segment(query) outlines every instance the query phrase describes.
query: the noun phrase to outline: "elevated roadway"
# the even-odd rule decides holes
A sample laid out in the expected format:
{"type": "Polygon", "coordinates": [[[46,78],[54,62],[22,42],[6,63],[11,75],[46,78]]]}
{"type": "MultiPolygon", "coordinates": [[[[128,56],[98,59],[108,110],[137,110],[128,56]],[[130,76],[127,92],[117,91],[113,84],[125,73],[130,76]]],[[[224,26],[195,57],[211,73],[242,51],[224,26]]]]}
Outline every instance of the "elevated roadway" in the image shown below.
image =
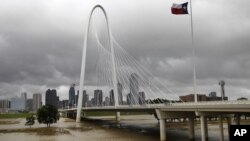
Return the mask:
{"type": "MultiPolygon", "coordinates": [[[[240,124],[240,113],[250,113],[250,101],[248,100],[240,101],[218,101],[208,102],[186,103],[175,103],[157,104],[135,105],[123,105],[117,106],[89,107],[83,107],[82,110],[83,112],[94,111],[102,111],[125,112],[146,112],[151,114],[156,113],[157,117],[160,122],[160,141],[166,141],[166,130],[165,123],[166,119],[171,118],[188,118],[189,135],[189,139],[194,139],[195,135],[194,134],[194,120],[196,117],[200,117],[201,131],[201,135],[202,141],[206,141],[208,137],[207,121],[207,117],[212,116],[218,116],[219,118],[220,137],[220,141],[224,141],[223,124],[223,119],[227,118],[228,125],[232,124],[231,119],[232,117],[236,117],[236,121],[235,124],[240,124]]],[[[76,113],[77,108],[72,108],[70,109],[64,109],[60,111],[70,113],[76,113]]],[[[117,115],[116,119],[118,120],[121,118],[117,115]]]]}

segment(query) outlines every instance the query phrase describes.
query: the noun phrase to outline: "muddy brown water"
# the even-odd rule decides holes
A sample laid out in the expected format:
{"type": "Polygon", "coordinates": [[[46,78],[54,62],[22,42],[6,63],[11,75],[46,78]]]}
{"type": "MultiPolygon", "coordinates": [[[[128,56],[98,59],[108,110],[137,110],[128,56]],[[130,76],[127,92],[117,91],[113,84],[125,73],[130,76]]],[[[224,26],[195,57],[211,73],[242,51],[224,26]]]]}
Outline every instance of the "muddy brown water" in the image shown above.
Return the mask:
{"type": "MultiPolygon", "coordinates": [[[[137,115],[136,117],[123,118],[120,123],[118,123],[112,120],[97,120],[99,119],[91,120],[86,120],[79,123],[74,122],[73,120],[62,118],[57,123],[52,125],[52,128],[56,128],[56,132],[50,133],[39,134],[39,131],[31,132],[25,132],[27,131],[19,132],[3,132],[3,130],[25,129],[30,127],[25,126],[25,119],[13,119],[19,124],[13,124],[5,125],[7,124],[0,125],[0,141],[16,141],[14,140],[23,141],[159,141],[159,126],[157,120],[149,118],[145,116],[138,117],[137,115]],[[69,131],[69,134],[64,134],[63,130],[69,131]]],[[[188,141],[188,130],[186,126],[182,127],[172,127],[167,128],[167,141],[188,141]]],[[[219,127],[216,125],[209,125],[209,141],[219,141],[219,127]]],[[[196,135],[196,141],[201,141],[199,125],[197,125],[195,131],[196,135]]],[[[37,123],[30,128],[37,128],[38,130],[46,128],[44,124],[39,124],[37,123]]],[[[225,124],[224,126],[225,141],[228,141],[227,134],[227,129],[225,124]]],[[[12,119],[0,119],[2,121],[6,120],[7,121],[14,120],[12,119]]],[[[52,132],[49,129],[48,132],[52,132]]]]}

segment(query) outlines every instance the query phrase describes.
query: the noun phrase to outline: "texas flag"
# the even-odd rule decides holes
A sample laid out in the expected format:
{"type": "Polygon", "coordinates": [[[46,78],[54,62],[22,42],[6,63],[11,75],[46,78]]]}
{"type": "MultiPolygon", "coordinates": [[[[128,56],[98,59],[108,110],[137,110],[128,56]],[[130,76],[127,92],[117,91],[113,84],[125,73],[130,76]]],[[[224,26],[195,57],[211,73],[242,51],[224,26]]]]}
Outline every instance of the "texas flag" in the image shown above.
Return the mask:
{"type": "Polygon", "coordinates": [[[181,4],[176,4],[174,3],[171,8],[172,14],[188,14],[188,8],[187,10],[188,6],[188,2],[181,4]]]}

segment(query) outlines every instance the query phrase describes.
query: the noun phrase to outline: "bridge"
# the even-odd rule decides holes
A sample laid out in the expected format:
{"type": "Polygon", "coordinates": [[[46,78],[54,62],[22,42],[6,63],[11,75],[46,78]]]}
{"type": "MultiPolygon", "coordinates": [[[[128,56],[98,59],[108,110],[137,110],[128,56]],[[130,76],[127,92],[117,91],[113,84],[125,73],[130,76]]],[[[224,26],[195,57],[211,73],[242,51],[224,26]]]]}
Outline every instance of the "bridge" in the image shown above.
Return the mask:
{"type": "Polygon", "coordinates": [[[214,116],[219,116],[220,141],[224,141],[223,124],[223,119],[227,118],[228,125],[232,124],[231,120],[233,116],[237,119],[235,124],[240,124],[240,114],[243,113],[250,112],[250,101],[222,101],[202,102],[188,103],[174,100],[176,95],[174,92],[167,88],[167,85],[159,80],[151,80],[155,77],[123,49],[112,34],[107,14],[104,8],[100,5],[95,5],[90,12],[85,32],[81,68],[81,74],[80,78],[78,102],[77,103],[77,108],[64,109],[60,112],[64,112],[66,116],[76,118],[77,123],[81,121],[81,117],[84,117],[86,112],[91,111],[111,111],[116,112],[116,120],[120,121],[120,112],[145,112],[151,114],[155,114],[160,124],[160,141],[166,141],[166,128],[165,123],[168,118],[188,118],[189,135],[189,139],[193,140],[195,138],[194,127],[195,123],[194,121],[196,117],[200,117],[201,133],[202,141],[206,141],[208,137],[207,117],[214,116]],[[92,16],[96,9],[100,9],[103,13],[105,18],[108,38],[108,48],[104,46],[96,32],[94,34],[98,49],[103,54],[99,55],[104,58],[99,59],[101,67],[97,70],[103,74],[98,76],[101,80],[100,84],[105,88],[110,90],[109,105],[104,106],[103,102],[102,91],[100,90],[96,91],[92,104],[88,104],[86,101],[86,95],[82,91],[87,88],[84,82],[88,41],[92,16]],[[127,101],[124,105],[122,92],[128,94],[126,98],[127,101]],[[146,100],[145,97],[157,99],[156,101],[146,100]],[[167,102],[163,100],[167,98],[167,102]]]}
{"type": "MultiPolygon", "coordinates": [[[[150,114],[156,113],[160,123],[160,141],[166,141],[166,128],[165,123],[167,119],[178,118],[187,118],[188,120],[187,124],[189,131],[189,139],[194,141],[195,135],[195,124],[194,119],[199,116],[200,120],[201,130],[201,135],[202,141],[206,141],[208,138],[208,129],[207,118],[217,116],[219,117],[218,123],[218,127],[220,132],[220,141],[224,141],[223,120],[226,117],[228,126],[232,124],[240,125],[240,114],[245,113],[250,113],[250,101],[214,101],[210,102],[186,103],[177,103],[163,104],[131,105],[133,106],[126,105],[115,107],[111,106],[99,107],[85,107],[81,109],[84,113],[90,111],[102,111],[125,112],[146,112],[150,114]],[[236,117],[234,124],[232,118],[236,117]]],[[[76,112],[77,108],[72,108],[63,110],[70,116],[75,117],[76,112]]],[[[119,121],[120,119],[120,115],[116,113],[116,120],[119,121]]],[[[83,114],[83,118],[84,116],[86,114],[83,114]]]]}

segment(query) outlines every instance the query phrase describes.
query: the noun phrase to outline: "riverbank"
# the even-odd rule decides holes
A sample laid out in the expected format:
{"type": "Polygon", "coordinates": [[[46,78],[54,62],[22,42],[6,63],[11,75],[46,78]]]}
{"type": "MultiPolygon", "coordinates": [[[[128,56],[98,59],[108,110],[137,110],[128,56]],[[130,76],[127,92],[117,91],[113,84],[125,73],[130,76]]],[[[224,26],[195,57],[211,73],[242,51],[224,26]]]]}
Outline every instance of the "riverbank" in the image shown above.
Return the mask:
{"type": "Polygon", "coordinates": [[[110,123],[103,121],[104,122],[92,121],[84,121],[80,123],[76,123],[75,120],[70,119],[62,118],[56,123],[51,125],[52,126],[47,128],[45,124],[39,124],[36,122],[31,128],[24,125],[26,120],[23,118],[19,118],[17,119],[0,119],[0,121],[10,122],[11,121],[19,121],[15,123],[17,124],[0,125],[0,136],[1,140],[6,141],[12,141],[17,139],[20,141],[39,141],[43,140],[52,141],[65,141],[69,140],[80,141],[84,140],[93,141],[99,140],[106,141],[158,141],[158,135],[154,136],[156,133],[147,134],[143,132],[135,130],[131,128],[127,128],[126,126],[122,125],[117,126],[116,124],[110,123]]]}
{"type": "MultiPolygon", "coordinates": [[[[158,122],[153,115],[135,115],[131,116],[121,116],[121,121],[117,123],[114,119],[114,116],[100,117],[89,117],[80,123],[76,123],[74,119],[62,118],[56,123],[51,125],[52,126],[47,128],[45,124],[40,124],[36,122],[31,128],[29,126],[25,126],[26,118],[10,119],[0,119],[4,124],[0,125],[0,136],[1,140],[8,141],[12,141],[17,139],[21,141],[38,141],[42,140],[55,141],[65,141],[69,140],[80,141],[84,140],[93,141],[99,140],[106,141],[159,141],[159,126],[158,122]]],[[[188,141],[188,135],[187,122],[166,122],[166,133],[168,141],[188,141]]],[[[217,121],[208,122],[208,127],[209,141],[219,141],[219,127],[217,121]]],[[[200,141],[201,137],[200,136],[200,126],[199,121],[196,121],[195,128],[195,137],[196,141],[200,141]]],[[[227,126],[226,122],[224,122],[225,141],[228,141],[228,137],[227,126]]],[[[241,124],[249,124],[249,121],[242,120],[241,124]]]]}

